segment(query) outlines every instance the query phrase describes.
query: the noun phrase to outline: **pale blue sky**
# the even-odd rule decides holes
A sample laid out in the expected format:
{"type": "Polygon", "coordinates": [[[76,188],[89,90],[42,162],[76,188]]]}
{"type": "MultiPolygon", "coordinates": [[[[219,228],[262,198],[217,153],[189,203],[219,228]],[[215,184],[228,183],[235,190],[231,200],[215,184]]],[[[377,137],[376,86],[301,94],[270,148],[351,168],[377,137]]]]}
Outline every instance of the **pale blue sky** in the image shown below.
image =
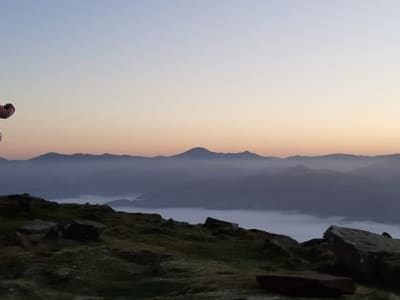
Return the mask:
{"type": "Polygon", "coordinates": [[[177,152],[193,146],[202,145],[217,151],[241,151],[246,149],[265,154],[281,155],[337,152],[370,153],[400,152],[398,115],[400,111],[400,32],[400,1],[303,1],[299,0],[285,1],[215,1],[150,1],[42,1],[0,0],[0,99],[4,102],[11,98],[17,107],[15,118],[0,123],[5,140],[0,145],[0,157],[27,157],[50,151],[66,152],[119,153],[157,155],[177,152]]]}

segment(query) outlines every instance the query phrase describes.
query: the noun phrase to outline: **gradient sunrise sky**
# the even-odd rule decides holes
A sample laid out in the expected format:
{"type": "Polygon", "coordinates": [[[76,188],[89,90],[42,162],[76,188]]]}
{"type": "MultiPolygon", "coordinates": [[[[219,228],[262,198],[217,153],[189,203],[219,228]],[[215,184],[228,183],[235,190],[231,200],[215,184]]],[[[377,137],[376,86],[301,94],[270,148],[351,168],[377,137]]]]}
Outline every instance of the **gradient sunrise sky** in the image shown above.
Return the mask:
{"type": "Polygon", "coordinates": [[[18,109],[13,119],[0,121],[3,140],[0,144],[0,156],[10,158],[25,158],[52,151],[66,153],[76,152],[154,155],[176,153],[195,146],[203,146],[215,151],[230,152],[248,150],[267,155],[321,154],[340,152],[363,154],[378,154],[400,152],[400,1],[337,0],[333,1],[313,0],[181,0],[104,1],[94,0],[43,1],[39,0],[0,0],[0,99],[3,104],[11,100],[18,109]]]}

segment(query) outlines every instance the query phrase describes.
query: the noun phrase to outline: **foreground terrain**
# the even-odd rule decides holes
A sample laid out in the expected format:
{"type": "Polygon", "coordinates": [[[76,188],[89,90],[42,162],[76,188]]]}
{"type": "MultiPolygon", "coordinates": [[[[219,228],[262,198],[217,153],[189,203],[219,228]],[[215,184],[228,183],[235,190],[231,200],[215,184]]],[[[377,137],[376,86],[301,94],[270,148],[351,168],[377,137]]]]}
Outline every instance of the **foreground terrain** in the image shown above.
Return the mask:
{"type": "MultiPolygon", "coordinates": [[[[325,248],[323,241],[317,240],[303,245],[288,237],[255,230],[245,230],[232,224],[210,219],[204,224],[195,225],[163,219],[158,215],[116,212],[107,206],[66,204],[62,205],[26,195],[0,196],[0,299],[286,299],[292,299],[285,296],[275,295],[260,288],[255,277],[271,271],[300,272],[320,272],[343,275],[347,275],[332,252],[325,248]]],[[[380,282],[381,287],[361,276],[354,295],[345,295],[340,299],[400,299],[390,286],[388,291],[380,282]]]]}

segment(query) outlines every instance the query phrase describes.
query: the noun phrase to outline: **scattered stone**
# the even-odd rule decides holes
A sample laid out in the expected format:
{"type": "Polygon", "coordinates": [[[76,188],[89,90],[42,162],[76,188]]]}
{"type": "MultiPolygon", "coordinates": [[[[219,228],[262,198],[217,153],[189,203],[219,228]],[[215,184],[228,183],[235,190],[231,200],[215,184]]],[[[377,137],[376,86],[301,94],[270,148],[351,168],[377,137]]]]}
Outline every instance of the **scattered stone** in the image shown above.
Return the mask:
{"type": "Polygon", "coordinates": [[[203,226],[206,228],[211,229],[233,230],[235,230],[239,229],[239,228],[238,224],[225,221],[216,219],[214,218],[208,217],[206,220],[206,221],[203,226]]]}
{"type": "Polygon", "coordinates": [[[378,283],[384,286],[399,290],[400,264],[400,239],[392,239],[382,235],[361,230],[332,226],[325,232],[324,236],[330,247],[334,253],[338,261],[343,267],[343,272],[348,272],[353,276],[366,282],[378,283]]]}
{"type": "Polygon", "coordinates": [[[99,239],[101,233],[106,227],[105,225],[98,222],[86,220],[75,220],[71,223],[66,225],[63,230],[62,235],[63,238],[81,241],[94,241],[99,239]]]}
{"type": "Polygon", "coordinates": [[[310,297],[336,297],[345,294],[353,294],[355,291],[355,284],[351,278],[344,277],[340,277],[317,273],[313,274],[303,273],[293,274],[276,272],[258,276],[256,277],[261,287],[271,292],[293,296],[310,297]]]}

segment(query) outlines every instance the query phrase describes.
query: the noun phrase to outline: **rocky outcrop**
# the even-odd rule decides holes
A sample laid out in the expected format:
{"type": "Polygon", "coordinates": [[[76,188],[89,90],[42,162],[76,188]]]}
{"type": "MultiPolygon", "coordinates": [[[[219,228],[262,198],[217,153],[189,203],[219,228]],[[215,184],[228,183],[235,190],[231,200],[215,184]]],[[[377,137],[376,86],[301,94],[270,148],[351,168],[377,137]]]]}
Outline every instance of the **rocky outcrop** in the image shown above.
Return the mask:
{"type": "MultiPolygon", "coordinates": [[[[264,288],[284,294],[326,296],[333,296],[354,291],[351,280],[318,274],[314,272],[337,274],[336,261],[330,239],[317,239],[300,244],[289,237],[254,229],[248,230],[226,221],[209,219],[206,225],[195,225],[164,219],[159,215],[117,212],[106,206],[69,204],[56,204],[36,198],[21,195],[0,197],[0,299],[36,299],[46,299],[51,295],[61,294],[67,299],[74,299],[79,295],[109,299],[122,298],[132,294],[139,299],[162,299],[166,298],[181,299],[267,299],[287,297],[266,293],[255,286],[255,276],[259,273],[258,279],[264,288]],[[33,245],[31,239],[35,236],[40,236],[38,246],[33,245]],[[219,294],[208,294],[212,290],[219,294]]],[[[388,267],[398,257],[389,251],[383,259],[378,251],[379,257],[384,264],[380,267],[378,275],[371,274],[372,285],[363,285],[354,297],[350,296],[345,299],[392,299],[393,289],[375,289],[375,283],[380,281],[379,276],[392,277],[392,282],[398,281],[398,272],[388,267]]],[[[351,270],[341,269],[343,277],[356,275],[357,265],[351,270]]],[[[355,233],[348,242],[353,248],[358,242],[355,233]]],[[[387,244],[398,241],[386,236],[379,235],[387,244]]],[[[355,263],[349,260],[349,266],[355,263]]],[[[370,240],[366,245],[371,246],[370,240]]]]}
{"type": "Polygon", "coordinates": [[[101,232],[105,229],[105,225],[98,222],[86,220],[75,220],[71,223],[66,225],[63,230],[62,235],[63,238],[68,239],[80,241],[94,241],[99,239],[101,232]]]}
{"type": "Polygon", "coordinates": [[[24,248],[30,248],[40,243],[51,240],[62,239],[68,239],[82,242],[98,240],[102,231],[107,227],[103,224],[98,222],[87,220],[74,220],[71,222],[64,225],[55,222],[45,221],[38,219],[26,223],[19,227],[16,231],[0,234],[0,247],[15,246],[20,246],[24,248]]]}
{"type": "Polygon", "coordinates": [[[216,219],[214,218],[208,217],[205,222],[204,225],[205,228],[211,229],[216,230],[214,229],[221,230],[235,230],[239,229],[239,228],[238,224],[225,221],[216,219]]]}
{"type": "Polygon", "coordinates": [[[398,285],[400,274],[400,240],[390,238],[386,236],[361,230],[332,226],[325,232],[324,237],[337,259],[342,269],[341,271],[350,274],[356,278],[366,282],[376,283],[390,288],[399,289],[398,285]]]}
{"type": "Polygon", "coordinates": [[[384,233],[383,231],[382,236],[385,236],[389,238],[393,238],[392,237],[389,233],[385,232],[384,233]]]}
{"type": "Polygon", "coordinates": [[[305,273],[290,274],[277,272],[278,273],[270,273],[257,276],[257,280],[261,286],[268,291],[292,296],[313,297],[335,297],[344,294],[353,294],[355,291],[355,284],[351,278],[344,277],[340,277],[317,273],[313,274],[305,273]]]}

